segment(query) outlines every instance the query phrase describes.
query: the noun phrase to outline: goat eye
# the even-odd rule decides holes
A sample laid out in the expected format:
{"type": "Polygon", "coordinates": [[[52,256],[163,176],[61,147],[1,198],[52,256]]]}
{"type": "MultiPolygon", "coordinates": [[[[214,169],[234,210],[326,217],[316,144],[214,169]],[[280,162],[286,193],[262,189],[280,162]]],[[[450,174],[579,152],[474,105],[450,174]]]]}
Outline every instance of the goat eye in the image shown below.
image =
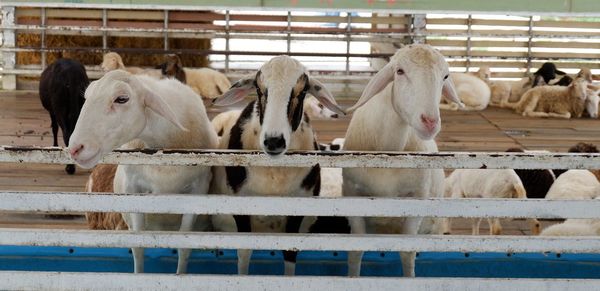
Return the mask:
{"type": "Polygon", "coordinates": [[[449,75],[445,75],[444,78],[444,80],[448,80],[447,79],[449,75]]]}
{"type": "Polygon", "coordinates": [[[120,95],[122,96],[118,96],[114,101],[114,102],[119,104],[123,104],[129,101],[129,97],[124,95],[120,95]]]}
{"type": "Polygon", "coordinates": [[[398,74],[396,75],[403,75],[405,73],[403,69],[398,69],[396,73],[398,74]]]}

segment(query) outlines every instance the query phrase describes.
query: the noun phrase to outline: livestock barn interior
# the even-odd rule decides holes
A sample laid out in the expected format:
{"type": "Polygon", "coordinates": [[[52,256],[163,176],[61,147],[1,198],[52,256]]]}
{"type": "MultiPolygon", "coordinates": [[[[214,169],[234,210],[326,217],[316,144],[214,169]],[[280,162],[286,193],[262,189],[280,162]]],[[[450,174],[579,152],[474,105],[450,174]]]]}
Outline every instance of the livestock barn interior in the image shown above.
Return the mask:
{"type": "MultiPolygon", "coordinates": [[[[0,290],[192,289],[339,289],[480,290],[484,289],[589,290],[600,289],[600,200],[600,170],[598,105],[600,88],[600,2],[584,0],[512,1],[405,1],[373,0],[213,1],[2,1],[0,10],[0,290]],[[205,124],[213,133],[230,142],[205,146],[211,139],[186,129],[175,134],[196,139],[174,146],[156,146],[138,134],[141,146],[123,141],[110,149],[94,170],[73,165],[92,145],[77,142],[88,135],[107,141],[132,132],[131,111],[107,129],[123,104],[135,99],[122,90],[111,98],[105,119],[84,120],[101,106],[94,98],[112,94],[111,86],[86,90],[86,101],[78,104],[88,83],[81,78],[73,84],[66,72],[50,67],[62,58],[80,62],[89,81],[109,80],[115,69],[129,70],[128,77],[148,83],[151,93],[142,100],[144,114],[177,124],[181,108],[187,93],[203,103],[208,118],[243,108],[258,98],[257,109],[218,125],[205,124]],[[258,126],[253,135],[262,142],[261,126],[267,129],[278,93],[268,85],[297,72],[290,66],[274,75],[266,64],[282,54],[294,58],[308,70],[304,89],[285,93],[285,119],[271,127],[293,128],[292,100],[305,97],[300,131],[310,130],[321,149],[290,147],[285,154],[273,156],[267,136],[263,146],[234,147],[234,131],[258,126]],[[155,192],[152,185],[173,183],[161,174],[138,174],[133,166],[176,171],[214,167],[201,178],[210,181],[211,188],[190,190],[190,185],[155,192]],[[70,121],[85,104],[83,112],[65,128],[77,141],[64,144],[65,126],[58,130],[58,147],[54,146],[50,110],[70,121]],[[386,71],[393,72],[375,96],[356,111],[348,110],[370,92],[386,71]],[[427,131],[437,144],[438,154],[410,119],[413,111],[419,123],[440,129],[427,131]],[[410,58],[412,51],[422,49],[430,56],[443,55],[444,62],[422,65],[428,58],[410,58]],[[187,214],[210,215],[210,226],[199,230],[201,215],[187,229],[184,222],[187,214]],[[419,114],[423,105],[441,109],[438,119],[419,114]],[[100,171],[112,163],[120,165],[115,178],[100,171]],[[321,168],[313,188],[306,186],[318,162],[321,168]],[[390,91],[391,107],[374,107],[390,91]],[[43,108],[41,92],[47,93],[54,109],[43,108]],[[408,143],[402,127],[394,126],[396,119],[413,133],[408,143]],[[92,213],[114,213],[110,220],[94,219],[92,213]],[[162,110],[152,107],[149,95],[159,97],[162,110]],[[312,227],[308,218],[295,225],[296,217],[320,217],[312,227]],[[259,175],[266,165],[275,169],[267,179],[259,175]],[[176,226],[159,213],[178,215],[176,226]],[[367,137],[359,147],[349,133],[367,137]],[[195,249],[182,268],[184,249],[195,249]],[[241,250],[254,250],[248,266],[241,250]],[[284,217],[280,220],[256,219],[257,215],[284,217]],[[357,251],[366,251],[361,262],[356,270],[357,251]],[[331,103],[321,86],[331,93],[339,106],[331,103]],[[312,169],[306,177],[296,174],[297,170],[312,169]],[[55,90],[40,89],[48,82],[55,90]],[[513,147],[527,152],[505,152],[513,147]],[[231,179],[242,179],[237,189],[231,179]],[[230,219],[221,227],[219,217],[230,219]],[[390,217],[411,217],[402,222],[390,217]],[[148,177],[138,181],[132,173],[148,177]],[[228,184],[219,189],[220,177],[228,184]],[[347,136],[341,150],[335,147],[347,136]]],[[[247,132],[239,133],[240,145],[247,142],[247,132]]]]}

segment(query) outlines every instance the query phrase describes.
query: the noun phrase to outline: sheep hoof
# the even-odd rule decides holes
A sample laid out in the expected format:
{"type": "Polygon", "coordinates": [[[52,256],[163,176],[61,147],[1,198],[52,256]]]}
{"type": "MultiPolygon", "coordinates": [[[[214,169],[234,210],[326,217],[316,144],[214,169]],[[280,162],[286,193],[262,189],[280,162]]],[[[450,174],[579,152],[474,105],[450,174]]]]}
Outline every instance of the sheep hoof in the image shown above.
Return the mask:
{"type": "Polygon", "coordinates": [[[69,175],[73,175],[75,173],[76,169],[74,164],[68,164],[67,166],[66,164],[65,170],[69,175]]]}

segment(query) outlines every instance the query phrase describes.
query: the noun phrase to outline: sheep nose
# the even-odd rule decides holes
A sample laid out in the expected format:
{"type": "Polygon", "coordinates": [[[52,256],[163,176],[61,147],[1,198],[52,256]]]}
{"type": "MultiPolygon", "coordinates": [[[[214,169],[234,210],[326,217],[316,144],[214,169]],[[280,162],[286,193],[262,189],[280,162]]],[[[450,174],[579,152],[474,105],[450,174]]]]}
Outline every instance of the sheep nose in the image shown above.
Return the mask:
{"type": "Polygon", "coordinates": [[[75,145],[71,147],[70,146],[69,152],[72,158],[76,158],[82,150],[83,150],[84,146],[83,144],[77,144],[79,145],[75,145]]]}
{"type": "Polygon", "coordinates": [[[338,114],[335,114],[331,115],[331,118],[337,119],[339,116],[338,114]]]}
{"type": "Polygon", "coordinates": [[[270,136],[265,138],[264,142],[263,142],[266,153],[270,155],[276,155],[282,153],[285,149],[285,140],[282,134],[278,136],[270,136]]]}
{"type": "Polygon", "coordinates": [[[427,129],[431,131],[432,130],[437,126],[438,120],[439,119],[435,118],[427,117],[426,115],[422,114],[421,116],[421,120],[423,124],[427,129]]]}

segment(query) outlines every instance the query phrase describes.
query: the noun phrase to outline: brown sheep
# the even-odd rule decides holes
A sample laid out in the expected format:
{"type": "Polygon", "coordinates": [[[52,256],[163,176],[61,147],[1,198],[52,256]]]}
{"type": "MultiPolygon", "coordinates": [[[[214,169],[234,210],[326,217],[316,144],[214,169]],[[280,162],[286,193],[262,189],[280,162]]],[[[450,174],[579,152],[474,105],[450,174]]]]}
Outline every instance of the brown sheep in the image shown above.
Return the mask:
{"type": "MultiPolygon", "coordinates": [[[[100,164],[95,167],[90,175],[86,184],[86,191],[90,192],[113,193],[113,182],[117,167],[117,165],[100,164]]],[[[102,230],[127,230],[128,228],[120,213],[96,212],[87,212],[85,215],[89,229],[102,230]]]]}

